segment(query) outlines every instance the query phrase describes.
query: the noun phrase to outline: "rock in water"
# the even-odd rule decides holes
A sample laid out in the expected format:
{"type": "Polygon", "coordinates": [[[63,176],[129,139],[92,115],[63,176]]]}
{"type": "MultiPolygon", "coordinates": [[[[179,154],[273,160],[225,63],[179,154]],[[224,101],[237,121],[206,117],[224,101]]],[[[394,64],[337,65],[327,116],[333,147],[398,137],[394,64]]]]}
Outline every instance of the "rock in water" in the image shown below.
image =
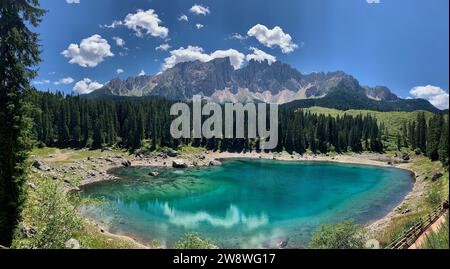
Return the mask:
{"type": "Polygon", "coordinates": [[[283,249],[287,247],[288,243],[288,241],[286,240],[282,240],[284,241],[280,241],[278,244],[278,248],[280,249],[283,249]]]}
{"type": "Polygon", "coordinates": [[[154,171],[152,172],[150,172],[149,175],[153,177],[155,177],[159,176],[159,173],[154,171]]]}
{"type": "Polygon", "coordinates": [[[223,164],[219,161],[217,160],[211,160],[209,164],[211,166],[219,166],[223,164]]]}
{"type": "Polygon", "coordinates": [[[188,168],[188,166],[186,162],[182,160],[174,160],[172,166],[174,167],[172,168],[176,168],[183,169],[188,168]]]}
{"type": "Polygon", "coordinates": [[[32,166],[42,171],[49,171],[52,169],[49,166],[42,162],[37,160],[35,160],[32,164],[32,166]]]}

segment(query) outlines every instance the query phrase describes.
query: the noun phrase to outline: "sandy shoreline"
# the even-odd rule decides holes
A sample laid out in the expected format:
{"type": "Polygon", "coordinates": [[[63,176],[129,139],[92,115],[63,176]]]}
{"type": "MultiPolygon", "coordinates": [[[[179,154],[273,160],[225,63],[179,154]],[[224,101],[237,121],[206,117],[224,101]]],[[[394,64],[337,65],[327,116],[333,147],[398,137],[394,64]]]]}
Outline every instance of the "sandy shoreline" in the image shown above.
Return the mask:
{"type": "MultiPolygon", "coordinates": [[[[302,162],[323,162],[362,165],[397,168],[409,171],[414,175],[416,174],[407,163],[396,164],[400,159],[380,154],[340,155],[304,155],[284,153],[256,153],[258,152],[244,153],[212,152],[204,151],[206,152],[191,154],[182,154],[176,157],[169,157],[165,155],[140,156],[130,155],[113,156],[106,153],[106,157],[94,158],[90,158],[86,160],[75,162],[79,165],[77,169],[73,169],[76,174],[81,168],[82,172],[87,172],[87,176],[76,188],[77,190],[90,184],[118,179],[114,176],[107,172],[112,168],[124,167],[123,162],[130,161],[132,166],[159,167],[172,167],[173,160],[180,160],[186,163],[190,167],[202,167],[209,166],[211,161],[215,160],[238,159],[259,159],[302,162]],[[91,166],[86,170],[84,166],[91,166]],[[94,170],[92,171],[86,171],[90,169],[94,170]]],[[[398,205],[382,218],[367,224],[366,226],[371,233],[375,234],[388,226],[392,219],[402,214],[400,211],[401,206],[407,201],[419,195],[423,186],[418,186],[414,176],[414,181],[413,188],[398,205]]],[[[127,235],[115,235],[134,241],[140,247],[146,247],[145,245],[127,235]]],[[[107,233],[107,229],[102,228],[103,231],[107,233]]]]}

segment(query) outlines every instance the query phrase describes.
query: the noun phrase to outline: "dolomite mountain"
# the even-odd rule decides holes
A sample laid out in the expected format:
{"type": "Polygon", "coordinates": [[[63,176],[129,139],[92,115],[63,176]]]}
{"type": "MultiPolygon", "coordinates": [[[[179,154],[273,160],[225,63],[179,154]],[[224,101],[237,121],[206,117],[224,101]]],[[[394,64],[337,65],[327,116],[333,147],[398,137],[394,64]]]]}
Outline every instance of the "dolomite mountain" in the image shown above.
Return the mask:
{"type": "Polygon", "coordinates": [[[282,104],[294,102],[301,107],[316,105],[328,107],[333,107],[329,102],[334,102],[330,98],[348,99],[342,107],[334,107],[344,109],[355,108],[361,108],[383,110],[406,110],[421,109],[435,111],[435,107],[425,100],[410,100],[400,99],[386,87],[378,86],[373,88],[361,86],[355,78],[341,71],[326,73],[319,73],[303,74],[289,65],[279,62],[270,64],[266,61],[260,62],[252,60],[245,66],[236,70],[232,66],[229,58],[221,58],[206,62],[197,61],[180,63],[155,76],[147,76],[131,77],[125,80],[113,79],[102,88],[90,94],[91,97],[110,96],[142,97],[147,96],[156,96],[172,100],[189,101],[195,95],[200,95],[209,100],[217,102],[262,102],[282,104]],[[352,104],[353,100],[360,103],[352,104]]]}

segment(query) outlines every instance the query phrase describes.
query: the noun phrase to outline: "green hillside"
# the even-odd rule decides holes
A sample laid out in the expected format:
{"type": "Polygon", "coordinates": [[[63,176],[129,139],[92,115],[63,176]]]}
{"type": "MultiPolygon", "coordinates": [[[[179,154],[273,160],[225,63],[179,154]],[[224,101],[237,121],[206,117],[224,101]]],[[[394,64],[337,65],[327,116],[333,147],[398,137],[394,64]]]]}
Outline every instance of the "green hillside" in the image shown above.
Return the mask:
{"type": "Polygon", "coordinates": [[[322,114],[329,115],[337,117],[338,116],[348,115],[355,116],[360,114],[365,115],[369,114],[377,118],[380,123],[383,123],[386,128],[389,135],[396,135],[400,130],[403,124],[416,120],[419,113],[424,113],[427,121],[432,117],[433,113],[426,111],[401,112],[396,111],[394,112],[383,112],[367,110],[349,110],[345,111],[327,108],[319,107],[312,107],[303,109],[304,111],[308,111],[317,114],[322,114]]]}
{"type": "Polygon", "coordinates": [[[355,80],[341,81],[336,87],[332,88],[326,96],[322,98],[314,98],[298,100],[282,105],[284,107],[293,109],[317,107],[324,107],[342,110],[359,109],[387,112],[396,111],[404,111],[411,112],[421,110],[429,111],[435,113],[440,113],[441,111],[432,105],[429,101],[422,99],[406,99],[384,100],[375,100],[368,98],[363,88],[355,80]]]}

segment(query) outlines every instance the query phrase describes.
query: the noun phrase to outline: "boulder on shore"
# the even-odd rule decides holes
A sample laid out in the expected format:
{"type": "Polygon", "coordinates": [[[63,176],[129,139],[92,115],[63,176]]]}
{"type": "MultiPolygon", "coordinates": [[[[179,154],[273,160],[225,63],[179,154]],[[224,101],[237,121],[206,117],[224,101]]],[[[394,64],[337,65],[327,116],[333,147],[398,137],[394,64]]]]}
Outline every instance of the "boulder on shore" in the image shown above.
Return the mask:
{"type": "Polygon", "coordinates": [[[33,167],[42,171],[50,171],[51,169],[48,165],[38,160],[35,160],[32,164],[33,167]]]}
{"type": "Polygon", "coordinates": [[[26,238],[30,238],[37,234],[37,230],[33,227],[22,227],[20,230],[20,232],[22,236],[22,237],[26,238]]]}
{"type": "Polygon", "coordinates": [[[437,172],[439,173],[434,174],[432,178],[432,181],[435,181],[444,176],[442,175],[444,174],[437,172]]]}
{"type": "Polygon", "coordinates": [[[171,150],[167,152],[167,156],[172,157],[177,157],[178,156],[178,152],[174,150],[171,150]]]}
{"type": "Polygon", "coordinates": [[[174,160],[172,166],[174,167],[172,168],[176,168],[183,169],[188,168],[188,166],[186,162],[182,160],[174,160]]]}
{"type": "Polygon", "coordinates": [[[123,160],[125,161],[122,161],[122,165],[125,167],[131,167],[132,164],[131,161],[127,160],[123,160]]]}
{"type": "Polygon", "coordinates": [[[410,157],[409,154],[406,153],[402,155],[402,160],[405,161],[410,161],[410,157]]]}

